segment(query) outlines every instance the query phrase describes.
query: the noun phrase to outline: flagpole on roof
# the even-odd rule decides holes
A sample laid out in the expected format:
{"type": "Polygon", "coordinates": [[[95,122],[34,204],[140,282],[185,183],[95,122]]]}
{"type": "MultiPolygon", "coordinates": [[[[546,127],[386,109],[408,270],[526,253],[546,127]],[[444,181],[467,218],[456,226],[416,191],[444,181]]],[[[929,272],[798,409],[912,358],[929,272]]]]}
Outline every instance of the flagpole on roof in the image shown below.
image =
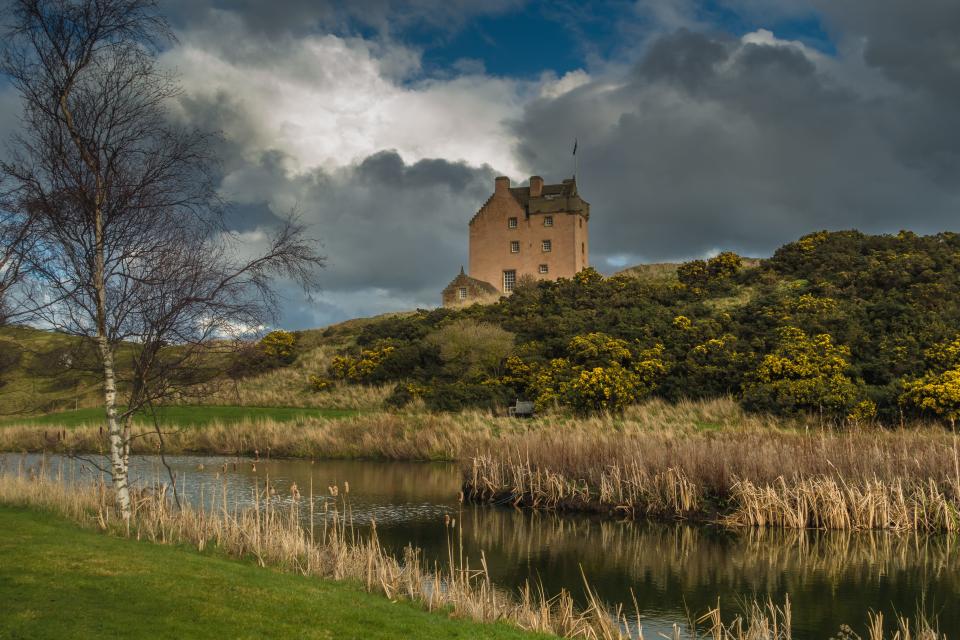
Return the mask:
{"type": "Polygon", "coordinates": [[[577,161],[578,161],[577,157],[578,141],[577,137],[575,137],[574,142],[572,153],[573,159],[573,177],[575,181],[578,167],[577,161]]]}

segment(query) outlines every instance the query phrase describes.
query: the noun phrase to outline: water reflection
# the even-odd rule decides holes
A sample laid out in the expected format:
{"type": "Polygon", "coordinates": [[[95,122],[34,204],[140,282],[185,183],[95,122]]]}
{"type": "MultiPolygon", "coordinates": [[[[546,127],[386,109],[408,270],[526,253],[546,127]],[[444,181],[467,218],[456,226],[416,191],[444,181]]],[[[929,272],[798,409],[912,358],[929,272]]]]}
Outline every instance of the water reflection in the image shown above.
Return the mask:
{"type": "MultiPolygon", "coordinates": [[[[540,580],[549,593],[564,587],[579,595],[582,569],[601,598],[611,602],[629,602],[634,591],[648,632],[687,618],[686,611],[701,612],[719,602],[729,611],[746,599],[771,597],[780,602],[788,593],[793,606],[795,638],[822,638],[833,636],[843,622],[862,629],[868,609],[914,613],[919,601],[939,616],[940,628],[951,637],[960,637],[960,607],[954,606],[960,587],[960,552],[955,538],[882,533],[755,530],[732,532],[711,527],[631,522],[533,513],[458,503],[460,476],[456,465],[351,461],[257,461],[222,458],[179,457],[168,459],[184,500],[214,504],[225,494],[238,507],[250,504],[258,487],[262,491],[268,478],[276,493],[275,500],[290,501],[292,485],[296,484],[305,507],[313,493],[315,519],[323,518],[323,503],[334,504],[327,487],[339,486],[338,507],[347,502],[357,529],[364,532],[374,520],[383,545],[399,553],[409,542],[421,548],[427,561],[446,562],[449,538],[443,524],[446,516],[459,520],[465,554],[477,564],[484,551],[495,583],[516,588],[528,580],[540,580]],[[342,495],[347,482],[350,494],[342,495]]],[[[98,474],[90,464],[50,457],[44,472],[72,482],[91,481],[98,474]]],[[[167,470],[155,457],[132,459],[132,476],[143,486],[168,481],[167,470]]],[[[0,467],[8,472],[39,465],[37,456],[0,455],[0,467]]],[[[301,508],[302,517],[309,518],[310,508],[301,508]]]]}

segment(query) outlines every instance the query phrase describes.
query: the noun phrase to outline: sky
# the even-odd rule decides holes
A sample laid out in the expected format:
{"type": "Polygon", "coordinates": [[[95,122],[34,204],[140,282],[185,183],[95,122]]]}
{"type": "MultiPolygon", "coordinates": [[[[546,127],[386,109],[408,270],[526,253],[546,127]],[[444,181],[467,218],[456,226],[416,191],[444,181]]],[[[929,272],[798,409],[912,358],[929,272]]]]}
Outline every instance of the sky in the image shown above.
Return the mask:
{"type": "MultiPolygon", "coordinates": [[[[811,230],[856,228],[871,233],[958,231],[960,220],[960,2],[950,0],[668,0],[582,2],[505,0],[357,0],[338,2],[315,0],[160,0],[178,38],[161,54],[161,64],[178,74],[184,90],[171,111],[183,123],[222,132],[220,193],[232,204],[231,225],[255,248],[281,216],[296,210],[328,257],[320,292],[309,299],[286,283],[279,325],[289,329],[315,328],[352,317],[440,305],[440,291],[467,261],[467,222],[493,190],[494,176],[506,175],[519,185],[535,174],[555,183],[573,174],[572,147],[576,137],[579,192],[591,203],[591,258],[596,269],[608,274],[633,263],[689,260],[727,250],[760,258],[811,230]]],[[[16,128],[17,98],[0,86],[0,136],[16,128]]]]}

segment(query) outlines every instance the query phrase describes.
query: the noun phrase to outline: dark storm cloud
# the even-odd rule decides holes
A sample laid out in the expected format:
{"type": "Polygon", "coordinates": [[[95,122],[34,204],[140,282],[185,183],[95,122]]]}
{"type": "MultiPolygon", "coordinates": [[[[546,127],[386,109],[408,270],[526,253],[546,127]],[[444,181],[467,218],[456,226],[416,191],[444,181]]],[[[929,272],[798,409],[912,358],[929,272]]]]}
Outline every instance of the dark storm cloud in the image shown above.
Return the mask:
{"type": "Polygon", "coordinates": [[[960,101],[960,3],[950,0],[916,0],[905,3],[901,0],[839,1],[816,0],[815,4],[842,38],[864,38],[863,56],[867,64],[881,70],[891,79],[905,87],[920,89],[957,105],[960,101]]]}
{"type": "Polygon", "coordinates": [[[888,123],[899,150],[912,165],[934,172],[941,182],[956,185],[960,164],[960,128],[957,115],[960,111],[960,3],[949,0],[918,0],[911,2],[892,0],[876,0],[872,2],[826,2],[816,0],[817,6],[842,39],[862,48],[863,60],[867,65],[904,90],[905,108],[888,123]]]}
{"type": "Polygon", "coordinates": [[[467,259],[466,228],[470,217],[492,190],[495,173],[490,167],[477,168],[443,160],[424,160],[407,165],[395,151],[384,151],[369,156],[357,164],[328,172],[318,169],[296,174],[286,172],[274,153],[264,154],[259,160],[236,166],[225,179],[225,195],[235,203],[234,210],[248,230],[255,227],[270,228],[269,217],[283,215],[294,209],[321,243],[330,263],[321,276],[323,291],[316,302],[305,303],[293,289],[287,292],[294,304],[284,309],[283,322],[288,327],[316,326],[355,316],[423,306],[437,306],[440,291],[467,259]]]}
{"type": "Polygon", "coordinates": [[[717,41],[703,34],[692,32],[686,29],[681,29],[675,33],[655,41],[642,61],[635,69],[642,78],[649,80],[677,83],[693,91],[704,82],[715,75],[715,67],[729,56],[729,42],[717,41]]]}
{"type": "Polygon", "coordinates": [[[528,164],[557,177],[570,173],[568,139],[580,136],[580,190],[592,204],[591,250],[601,269],[608,258],[658,260],[684,258],[723,248],[764,256],[782,243],[815,229],[857,227],[866,231],[885,232],[907,227],[926,232],[957,228],[958,182],[942,178],[958,168],[957,115],[941,108],[936,97],[917,95],[915,82],[899,83],[895,70],[884,70],[892,81],[885,96],[862,91],[841,66],[845,63],[764,37],[748,42],[683,30],[657,38],[630,74],[598,79],[556,99],[533,101],[514,128],[518,152],[528,164]],[[932,135],[931,127],[943,128],[941,137],[932,135]]]}

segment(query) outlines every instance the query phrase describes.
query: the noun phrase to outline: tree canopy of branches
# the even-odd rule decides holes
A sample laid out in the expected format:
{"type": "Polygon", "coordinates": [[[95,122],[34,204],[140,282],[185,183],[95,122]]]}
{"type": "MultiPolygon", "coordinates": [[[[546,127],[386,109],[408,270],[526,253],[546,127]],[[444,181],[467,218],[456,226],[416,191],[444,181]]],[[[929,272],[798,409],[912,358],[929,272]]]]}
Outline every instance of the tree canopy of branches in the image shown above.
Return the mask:
{"type": "Polygon", "coordinates": [[[130,515],[127,471],[132,415],[204,376],[197,366],[200,354],[232,333],[265,325],[277,303],[274,282],[280,276],[312,290],[322,258],[293,217],[279,227],[254,256],[225,225],[225,206],[215,191],[214,135],[177,125],[167,110],[179,91],[176,79],[158,67],[155,54],[172,35],[152,0],[12,0],[4,39],[2,70],[21,94],[24,124],[13,140],[13,157],[0,167],[4,179],[1,206],[21,283],[8,291],[8,315],[88,339],[95,344],[103,377],[105,413],[110,446],[110,467],[120,512],[130,515]],[[122,344],[132,361],[122,368],[130,378],[117,383],[117,346],[122,344]]]}

